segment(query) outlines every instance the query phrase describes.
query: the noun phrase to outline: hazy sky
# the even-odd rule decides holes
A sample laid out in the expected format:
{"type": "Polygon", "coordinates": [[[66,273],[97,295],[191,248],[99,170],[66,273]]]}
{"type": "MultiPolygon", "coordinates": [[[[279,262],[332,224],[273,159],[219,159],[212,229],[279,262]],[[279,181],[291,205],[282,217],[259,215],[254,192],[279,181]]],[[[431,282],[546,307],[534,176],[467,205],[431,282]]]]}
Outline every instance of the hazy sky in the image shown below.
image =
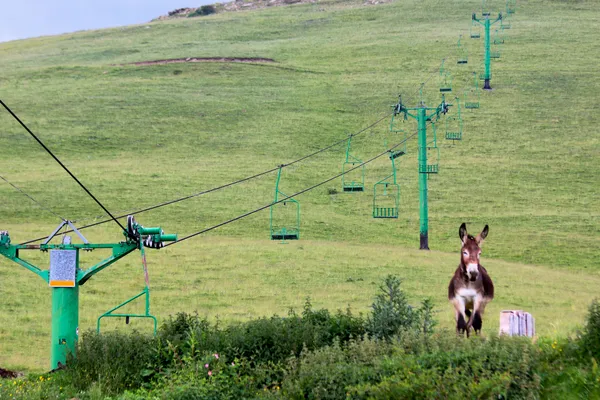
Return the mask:
{"type": "Polygon", "coordinates": [[[127,25],[147,22],[174,9],[186,7],[198,7],[205,4],[214,4],[217,0],[79,0],[0,0],[0,42],[33,37],[58,34],[70,32],[127,25]]]}

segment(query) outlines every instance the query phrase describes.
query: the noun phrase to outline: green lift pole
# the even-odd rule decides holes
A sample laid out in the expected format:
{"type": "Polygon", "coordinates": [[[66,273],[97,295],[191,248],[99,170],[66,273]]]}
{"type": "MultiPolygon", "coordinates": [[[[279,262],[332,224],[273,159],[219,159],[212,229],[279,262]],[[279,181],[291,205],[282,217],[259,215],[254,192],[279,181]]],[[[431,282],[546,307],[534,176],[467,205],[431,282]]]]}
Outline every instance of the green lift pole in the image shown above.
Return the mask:
{"type": "Polygon", "coordinates": [[[502,13],[499,14],[496,20],[491,21],[489,17],[489,13],[483,13],[483,19],[477,19],[475,12],[472,15],[472,21],[481,25],[484,27],[485,35],[485,50],[484,59],[485,71],[483,77],[484,81],[485,81],[483,89],[486,90],[490,90],[492,89],[490,85],[491,77],[490,45],[490,26],[497,22],[502,20],[502,13]]]}
{"type": "Polygon", "coordinates": [[[445,114],[448,110],[449,104],[445,102],[444,94],[442,96],[442,102],[435,108],[426,107],[422,100],[417,108],[409,108],[403,105],[400,98],[399,102],[394,108],[394,114],[403,113],[406,120],[409,116],[416,120],[418,125],[418,153],[419,175],[419,191],[420,213],[420,249],[429,250],[428,241],[428,191],[427,182],[429,173],[437,173],[438,168],[431,168],[427,163],[427,122],[436,120],[440,118],[440,114],[445,114]]]}
{"type": "Polygon", "coordinates": [[[144,246],[157,248],[162,247],[164,241],[173,241],[177,240],[177,235],[165,235],[160,228],[146,228],[135,223],[131,217],[132,224],[128,224],[128,231],[124,233],[126,240],[120,243],[106,244],[90,244],[73,225],[70,221],[64,221],[42,244],[36,245],[21,244],[13,246],[7,231],[0,231],[0,254],[34,273],[48,283],[52,292],[51,362],[51,369],[57,369],[66,364],[68,354],[75,356],[79,331],[79,287],[96,274],[131,252],[144,246]],[[89,251],[96,249],[110,249],[112,254],[107,258],[85,270],[81,269],[79,265],[79,253],[81,249],[89,251]],[[25,260],[20,257],[20,252],[26,250],[50,251],[50,266],[49,270],[43,270],[25,260]],[[66,236],[61,244],[48,244],[64,225],[68,225],[83,240],[84,244],[71,244],[70,237],[66,236]]]}

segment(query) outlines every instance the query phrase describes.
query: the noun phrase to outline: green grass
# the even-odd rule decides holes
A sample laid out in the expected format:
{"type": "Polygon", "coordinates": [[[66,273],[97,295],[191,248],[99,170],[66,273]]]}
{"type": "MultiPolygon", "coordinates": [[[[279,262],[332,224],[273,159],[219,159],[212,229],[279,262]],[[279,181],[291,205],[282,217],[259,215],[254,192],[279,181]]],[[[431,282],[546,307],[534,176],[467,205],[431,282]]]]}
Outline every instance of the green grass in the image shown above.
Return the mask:
{"type": "MultiPolygon", "coordinates": [[[[409,154],[398,163],[401,198],[400,218],[391,222],[371,219],[372,185],[390,172],[385,157],[368,165],[365,194],[328,194],[328,189],[341,187],[340,178],[299,197],[302,209],[301,242],[282,246],[268,241],[268,210],[161,251],[150,253],[153,311],[160,319],[179,311],[194,311],[229,321],[286,312],[289,307],[300,308],[307,295],[317,307],[368,309],[380,278],[391,272],[402,277],[415,302],[426,296],[434,297],[442,327],[452,327],[454,315],[445,300],[446,286],[458,262],[458,226],[465,220],[472,231],[491,225],[482,260],[497,284],[497,297],[487,310],[484,331],[496,331],[499,310],[521,307],[534,314],[540,335],[567,334],[581,322],[589,301],[598,294],[600,221],[600,201],[597,195],[600,147],[597,135],[599,75],[596,66],[596,1],[519,3],[499,61],[493,61],[493,92],[483,94],[481,110],[464,110],[464,142],[442,147],[440,173],[429,180],[430,253],[416,251],[419,228],[416,141],[408,142],[409,154]]],[[[0,44],[0,96],[113,213],[126,212],[232,181],[298,158],[357,131],[388,113],[399,92],[410,105],[415,105],[419,83],[427,81],[424,94],[430,106],[438,101],[435,72],[444,56],[458,94],[481,63],[481,41],[466,39],[471,13],[481,2],[428,0],[366,6],[359,2],[328,2],[215,15],[17,41],[0,44]],[[264,57],[276,60],[274,64],[177,64],[139,67],[119,65],[128,62],[181,57],[264,57]],[[470,56],[467,67],[456,66],[451,49],[461,32],[470,56]]],[[[0,367],[44,369],[48,361],[50,293],[39,279],[5,259],[0,262],[0,297],[6,300],[0,314],[0,367]]],[[[103,213],[6,112],[0,113],[0,174],[60,215],[86,223],[103,213]]],[[[160,225],[168,232],[190,234],[271,202],[276,173],[205,196],[139,215],[136,220],[147,226],[160,225]]],[[[143,280],[137,256],[132,256],[97,276],[82,288],[81,329],[94,328],[97,315],[141,290],[143,280]]],[[[2,182],[0,189],[0,228],[9,230],[14,243],[49,234],[60,221],[2,182]]],[[[291,194],[339,173],[346,148],[342,145],[283,171],[281,190],[291,194]]],[[[352,140],[355,155],[366,160],[397,141],[383,123],[352,140]]],[[[83,231],[92,242],[112,242],[122,237],[114,223],[83,231]]],[[[39,265],[47,265],[46,255],[30,254],[39,265]]],[[[85,256],[88,264],[103,257],[95,253],[85,256]]],[[[411,133],[417,126],[410,120],[405,125],[411,133]]]]}

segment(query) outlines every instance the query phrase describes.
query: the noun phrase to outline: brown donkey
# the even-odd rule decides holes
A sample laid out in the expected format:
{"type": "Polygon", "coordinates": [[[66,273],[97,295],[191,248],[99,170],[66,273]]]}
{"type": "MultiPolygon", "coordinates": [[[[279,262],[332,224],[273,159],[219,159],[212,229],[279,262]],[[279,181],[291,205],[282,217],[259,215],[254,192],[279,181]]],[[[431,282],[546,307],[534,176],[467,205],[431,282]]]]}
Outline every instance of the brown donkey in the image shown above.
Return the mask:
{"type": "Polygon", "coordinates": [[[459,235],[462,242],[460,263],[448,287],[448,297],[455,307],[456,329],[458,335],[465,332],[468,338],[472,327],[476,334],[481,332],[482,318],[486,304],[494,298],[494,285],[485,268],[479,263],[481,251],[480,246],[487,236],[489,229],[487,224],[477,238],[468,234],[465,223],[459,227],[459,235]]]}

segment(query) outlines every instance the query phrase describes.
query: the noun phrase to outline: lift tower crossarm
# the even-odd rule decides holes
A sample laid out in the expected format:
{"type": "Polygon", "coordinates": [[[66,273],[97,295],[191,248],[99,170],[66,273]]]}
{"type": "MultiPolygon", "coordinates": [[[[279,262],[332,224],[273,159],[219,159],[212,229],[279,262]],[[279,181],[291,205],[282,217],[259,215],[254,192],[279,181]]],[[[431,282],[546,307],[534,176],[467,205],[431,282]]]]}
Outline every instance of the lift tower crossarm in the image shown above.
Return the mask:
{"type": "Polygon", "coordinates": [[[490,21],[489,14],[483,14],[483,19],[478,19],[474,12],[472,15],[472,21],[479,24],[483,26],[485,31],[485,43],[484,66],[485,64],[484,81],[485,81],[483,89],[487,90],[491,90],[490,82],[491,78],[491,72],[490,49],[490,26],[502,20],[502,15],[500,12],[497,17],[494,21],[490,21]]]}

